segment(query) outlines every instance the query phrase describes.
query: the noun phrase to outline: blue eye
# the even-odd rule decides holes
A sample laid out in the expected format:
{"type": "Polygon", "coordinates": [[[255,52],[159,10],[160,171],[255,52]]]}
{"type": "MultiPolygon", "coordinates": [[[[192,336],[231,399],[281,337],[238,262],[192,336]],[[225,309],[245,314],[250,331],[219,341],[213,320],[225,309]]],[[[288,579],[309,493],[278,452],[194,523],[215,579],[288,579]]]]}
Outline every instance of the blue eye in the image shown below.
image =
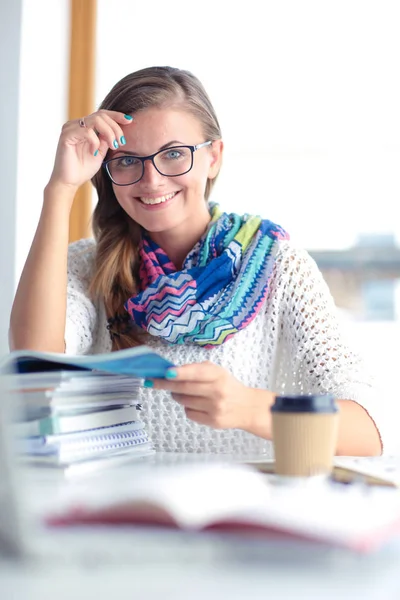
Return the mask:
{"type": "Polygon", "coordinates": [[[182,153],[178,150],[171,150],[167,152],[165,156],[169,159],[176,159],[180,158],[181,154],[182,153]]]}
{"type": "Polygon", "coordinates": [[[115,161],[118,167],[129,167],[137,164],[139,162],[132,156],[124,156],[115,161]]]}

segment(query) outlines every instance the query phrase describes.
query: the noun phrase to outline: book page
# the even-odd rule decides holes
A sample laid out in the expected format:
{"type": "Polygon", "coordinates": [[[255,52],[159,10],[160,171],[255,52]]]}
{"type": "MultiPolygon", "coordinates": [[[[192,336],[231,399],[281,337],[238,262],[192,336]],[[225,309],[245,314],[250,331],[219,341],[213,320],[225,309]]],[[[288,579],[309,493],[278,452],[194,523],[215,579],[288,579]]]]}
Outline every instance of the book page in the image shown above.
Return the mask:
{"type": "Polygon", "coordinates": [[[86,514],[96,513],[107,520],[112,515],[135,522],[138,516],[137,507],[146,505],[158,508],[168,514],[172,522],[185,529],[200,529],[219,520],[232,517],[244,507],[250,512],[260,504],[261,496],[268,491],[259,474],[244,467],[218,463],[210,464],[196,463],[188,464],[138,466],[129,471],[130,479],[123,478],[113,479],[112,484],[106,483],[100,490],[95,486],[81,487],[68,490],[61,500],[59,514],[68,513],[69,505],[80,506],[86,514]]]}
{"type": "Polygon", "coordinates": [[[245,467],[229,464],[197,464],[190,465],[159,466],[131,471],[131,483],[119,489],[114,484],[103,491],[91,487],[87,492],[69,499],[69,505],[74,508],[70,513],[68,503],[64,505],[64,511],[50,517],[53,524],[84,523],[173,523],[185,530],[198,530],[210,527],[228,527],[280,532],[317,540],[362,551],[371,549],[400,528],[400,492],[389,488],[369,488],[363,485],[344,485],[328,481],[310,480],[287,484],[278,484],[270,478],[245,467]]]}

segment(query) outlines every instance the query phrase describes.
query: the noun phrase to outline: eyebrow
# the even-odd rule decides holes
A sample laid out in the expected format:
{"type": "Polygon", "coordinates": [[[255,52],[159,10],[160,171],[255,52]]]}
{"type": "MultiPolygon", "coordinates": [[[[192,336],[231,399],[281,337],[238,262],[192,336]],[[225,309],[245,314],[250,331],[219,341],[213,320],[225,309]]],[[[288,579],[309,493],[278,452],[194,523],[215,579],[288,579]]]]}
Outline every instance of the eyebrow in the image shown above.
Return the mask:
{"type": "MultiPolygon", "coordinates": [[[[170,147],[174,145],[186,145],[182,142],[177,140],[172,140],[160,147],[158,151],[161,151],[170,147]]],[[[125,155],[138,156],[142,156],[136,152],[134,152],[122,149],[117,150],[119,151],[114,152],[113,156],[116,156],[117,154],[121,154],[121,153],[125,155]]]]}

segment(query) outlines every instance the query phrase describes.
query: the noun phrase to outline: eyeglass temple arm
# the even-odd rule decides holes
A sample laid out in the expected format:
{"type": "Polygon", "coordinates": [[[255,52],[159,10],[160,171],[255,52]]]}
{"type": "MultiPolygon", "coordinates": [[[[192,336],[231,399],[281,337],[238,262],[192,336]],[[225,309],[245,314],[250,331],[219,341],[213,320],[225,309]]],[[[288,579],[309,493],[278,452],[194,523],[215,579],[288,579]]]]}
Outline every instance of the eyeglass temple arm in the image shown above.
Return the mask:
{"type": "Polygon", "coordinates": [[[209,141],[196,145],[193,147],[194,151],[195,151],[203,147],[211,145],[214,142],[210,141],[209,141]]]}

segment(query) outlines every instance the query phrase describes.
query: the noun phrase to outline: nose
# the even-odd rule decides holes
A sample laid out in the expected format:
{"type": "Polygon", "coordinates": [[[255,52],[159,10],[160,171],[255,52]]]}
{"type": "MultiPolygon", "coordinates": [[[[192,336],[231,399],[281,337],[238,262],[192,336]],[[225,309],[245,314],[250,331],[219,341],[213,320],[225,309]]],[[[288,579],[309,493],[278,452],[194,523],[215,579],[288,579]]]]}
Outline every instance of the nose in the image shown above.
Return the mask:
{"type": "Polygon", "coordinates": [[[144,163],[144,169],[143,176],[140,183],[146,184],[150,186],[159,185],[163,184],[166,178],[158,172],[153,163],[151,159],[147,159],[144,163]]]}

